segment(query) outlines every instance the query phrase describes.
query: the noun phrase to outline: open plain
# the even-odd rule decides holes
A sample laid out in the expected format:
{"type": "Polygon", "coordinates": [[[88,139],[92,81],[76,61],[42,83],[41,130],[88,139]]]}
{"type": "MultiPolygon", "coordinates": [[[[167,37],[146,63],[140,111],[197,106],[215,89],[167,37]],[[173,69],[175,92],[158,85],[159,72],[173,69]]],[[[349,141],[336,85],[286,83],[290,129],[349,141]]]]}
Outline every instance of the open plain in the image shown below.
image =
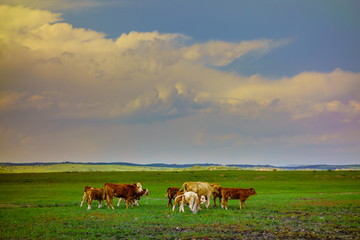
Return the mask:
{"type": "Polygon", "coordinates": [[[319,239],[360,239],[360,171],[245,171],[237,170],[180,171],[81,172],[0,174],[0,239],[179,239],[319,239]],[[186,207],[184,213],[179,213],[177,207],[174,212],[167,206],[167,198],[164,196],[168,187],[180,187],[184,181],[198,181],[215,182],[224,187],[256,188],[257,194],[249,198],[245,209],[239,210],[239,200],[229,200],[228,204],[229,210],[225,210],[218,206],[213,208],[213,199],[209,209],[203,206],[198,213],[194,214],[186,207]],[[91,210],[87,210],[86,204],[80,209],[80,202],[83,194],[84,186],[102,187],[106,182],[123,183],[141,182],[143,187],[149,189],[150,195],[142,198],[137,206],[126,210],[124,203],[112,210],[104,207],[97,209],[98,201],[93,201],[91,210]]]}

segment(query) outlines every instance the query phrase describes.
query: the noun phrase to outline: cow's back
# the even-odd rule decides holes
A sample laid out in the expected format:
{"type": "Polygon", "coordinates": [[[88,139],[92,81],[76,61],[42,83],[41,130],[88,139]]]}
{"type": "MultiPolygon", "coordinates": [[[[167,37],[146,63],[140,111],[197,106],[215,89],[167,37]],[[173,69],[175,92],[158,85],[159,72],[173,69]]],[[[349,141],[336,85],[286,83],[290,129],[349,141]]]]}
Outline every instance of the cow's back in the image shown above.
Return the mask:
{"type": "Polygon", "coordinates": [[[101,188],[91,188],[89,189],[88,189],[86,193],[87,193],[88,196],[91,196],[92,199],[99,200],[103,200],[103,189],[101,188]]]}
{"type": "Polygon", "coordinates": [[[117,197],[125,197],[125,198],[129,196],[136,196],[136,186],[129,184],[119,184],[114,190],[114,195],[117,197]]]}
{"type": "Polygon", "coordinates": [[[187,182],[185,183],[184,184],[184,190],[188,192],[191,191],[197,193],[199,195],[208,195],[209,191],[211,191],[210,186],[210,184],[206,182],[187,182]]]}

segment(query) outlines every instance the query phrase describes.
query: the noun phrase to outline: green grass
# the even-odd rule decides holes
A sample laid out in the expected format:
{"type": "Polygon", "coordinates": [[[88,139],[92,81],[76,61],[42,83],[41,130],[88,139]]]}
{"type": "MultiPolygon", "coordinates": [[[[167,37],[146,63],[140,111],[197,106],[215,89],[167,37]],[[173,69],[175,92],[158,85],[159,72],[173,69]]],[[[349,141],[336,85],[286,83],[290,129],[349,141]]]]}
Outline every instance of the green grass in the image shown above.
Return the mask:
{"type": "Polygon", "coordinates": [[[172,239],[179,238],[184,239],[203,238],[228,239],[255,238],[320,239],[325,238],[334,239],[339,238],[360,239],[360,171],[313,171],[271,171],[267,172],[253,171],[230,171],[188,171],[110,172],[38,173],[0,174],[0,239],[113,239],[125,238],[132,239],[172,239]],[[224,187],[255,187],[257,194],[247,200],[247,208],[239,210],[239,200],[229,200],[229,210],[224,210],[218,207],[202,208],[197,214],[193,215],[187,207],[184,214],[166,207],[167,201],[164,195],[168,186],[180,187],[184,181],[199,181],[216,182],[224,187]],[[79,208],[84,186],[102,187],[105,182],[129,183],[139,182],[150,191],[150,195],[140,199],[140,206],[126,210],[124,204],[114,210],[105,208],[97,209],[98,201],[92,203],[92,210],[88,211],[85,206],[79,208]]]}

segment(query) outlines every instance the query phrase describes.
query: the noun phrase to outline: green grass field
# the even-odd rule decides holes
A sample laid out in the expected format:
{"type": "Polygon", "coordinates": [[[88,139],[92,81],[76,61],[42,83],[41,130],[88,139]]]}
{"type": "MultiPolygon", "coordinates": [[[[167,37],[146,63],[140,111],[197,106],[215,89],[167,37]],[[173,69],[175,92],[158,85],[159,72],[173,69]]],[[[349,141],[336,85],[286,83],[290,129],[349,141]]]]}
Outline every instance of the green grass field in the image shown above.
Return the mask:
{"type": "Polygon", "coordinates": [[[360,171],[238,171],[232,170],[218,171],[146,171],[128,172],[98,172],[42,173],[0,174],[0,239],[9,239],[154,239],[252,239],[256,238],[267,239],[360,239],[360,171]],[[167,200],[164,195],[168,186],[180,187],[184,181],[200,181],[215,182],[225,187],[255,187],[257,194],[247,200],[247,208],[240,210],[238,200],[229,200],[229,210],[224,210],[219,207],[203,208],[195,215],[186,207],[184,213],[172,212],[170,208],[166,208],[167,200]],[[97,209],[98,201],[93,202],[92,210],[88,211],[86,205],[79,208],[84,186],[102,187],[105,182],[126,183],[141,182],[144,188],[149,189],[150,195],[140,199],[140,206],[126,210],[124,204],[114,210],[105,208],[97,209]]]}

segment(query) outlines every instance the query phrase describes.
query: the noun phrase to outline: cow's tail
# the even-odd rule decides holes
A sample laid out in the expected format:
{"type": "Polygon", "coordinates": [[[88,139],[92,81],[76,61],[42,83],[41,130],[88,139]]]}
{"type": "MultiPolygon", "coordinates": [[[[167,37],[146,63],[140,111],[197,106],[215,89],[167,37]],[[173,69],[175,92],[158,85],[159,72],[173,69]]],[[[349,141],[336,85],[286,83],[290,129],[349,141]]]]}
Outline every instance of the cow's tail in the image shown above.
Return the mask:
{"type": "Polygon", "coordinates": [[[183,191],[187,192],[187,183],[185,182],[182,186],[180,190],[178,191],[183,191]]]}
{"type": "Polygon", "coordinates": [[[168,197],[169,197],[169,192],[170,188],[168,188],[166,193],[165,196],[168,197]]]}
{"type": "Polygon", "coordinates": [[[183,198],[185,197],[184,193],[183,195],[180,195],[175,198],[175,202],[176,200],[176,199],[180,197],[183,198]]]}
{"type": "Polygon", "coordinates": [[[108,188],[106,184],[105,183],[103,190],[103,200],[107,201],[107,194],[108,188]]]}

